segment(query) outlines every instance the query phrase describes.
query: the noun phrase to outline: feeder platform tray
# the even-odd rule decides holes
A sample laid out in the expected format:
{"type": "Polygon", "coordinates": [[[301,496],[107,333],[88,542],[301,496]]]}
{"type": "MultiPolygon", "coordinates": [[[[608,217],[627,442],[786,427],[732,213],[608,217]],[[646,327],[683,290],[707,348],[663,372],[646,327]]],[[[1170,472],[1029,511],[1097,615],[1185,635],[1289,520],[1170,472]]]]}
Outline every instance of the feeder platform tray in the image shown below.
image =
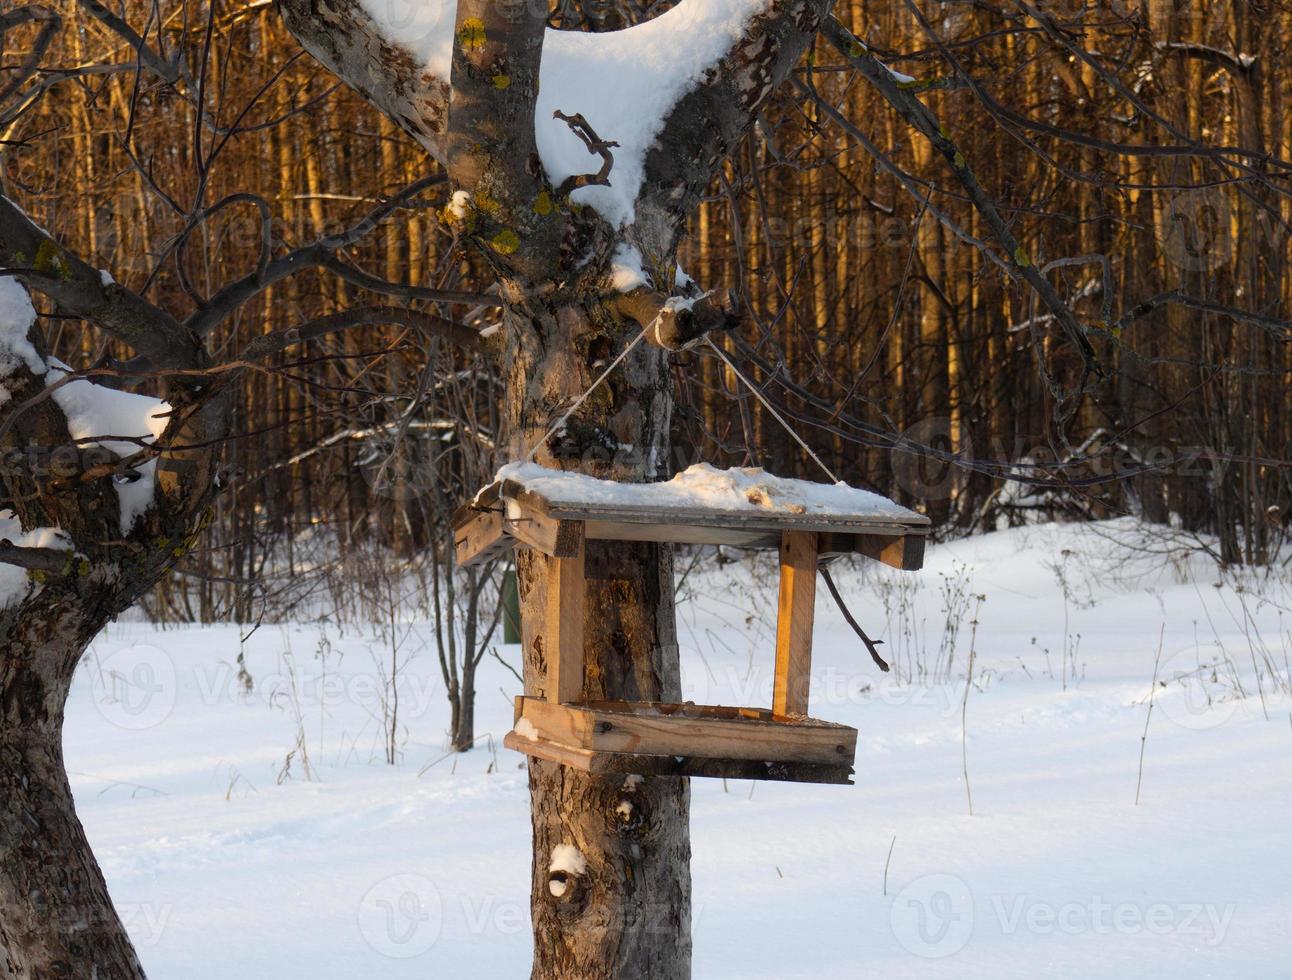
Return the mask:
{"type": "Polygon", "coordinates": [[[774,478],[758,470],[719,470],[700,464],[666,484],[623,485],[527,464],[512,464],[457,515],[455,541],[458,564],[466,566],[499,557],[513,546],[531,548],[547,562],[547,605],[542,627],[548,674],[517,700],[515,727],[503,744],[522,753],[594,773],[699,776],[850,784],[857,730],[807,717],[817,565],[846,554],[860,554],[902,570],[921,568],[929,519],[866,491],[774,478]],[[636,702],[588,702],[584,697],[584,647],[585,553],[587,540],[706,544],[779,549],[781,572],[773,703],[770,709],[636,702]]]}
{"type": "Polygon", "coordinates": [[[515,729],[503,741],[508,748],[594,773],[633,773],[645,775],[679,775],[847,784],[851,779],[857,734],[854,728],[808,718],[778,717],[766,709],[637,702],[590,702],[555,705],[543,699],[517,697],[515,729]]]}

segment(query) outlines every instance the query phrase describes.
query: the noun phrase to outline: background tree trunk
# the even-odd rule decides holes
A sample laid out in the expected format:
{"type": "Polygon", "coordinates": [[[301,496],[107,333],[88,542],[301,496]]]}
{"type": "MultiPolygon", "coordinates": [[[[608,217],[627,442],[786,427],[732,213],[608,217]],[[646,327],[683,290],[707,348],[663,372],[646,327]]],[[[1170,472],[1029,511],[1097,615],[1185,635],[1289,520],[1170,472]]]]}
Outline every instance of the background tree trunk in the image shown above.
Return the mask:
{"type": "MultiPolygon", "coordinates": [[[[669,980],[691,976],[689,782],[680,778],[597,777],[532,758],[529,763],[534,841],[532,909],[535,937],[534,980],[669,980]],[[577,848],[587,866],[580,874],[551,873],[552,853],[561,846],[577,848]]],[[[672,551],[668,546],[589,542],[587,556],[585,697],[640,700],[679,699],[680,683],[674,607],[672,551]]],[[[623,325],[606,322],[601,310],[570,306],[537,310],[508,309],[510,458],[520,458],[572,401],[582,394],[629,339],[623,325]]],[[[595,392],[538,459],[546,465],[637,483],[659,474],[667,457],[672,400],[666,355],[643,345],[595,392]]],[[[546,683],[546,662],[537,630],[543,622],[546,591],[542,558],[523,550],[518,559],[524,633],[526,694],[535,695],[546,683]]]]}

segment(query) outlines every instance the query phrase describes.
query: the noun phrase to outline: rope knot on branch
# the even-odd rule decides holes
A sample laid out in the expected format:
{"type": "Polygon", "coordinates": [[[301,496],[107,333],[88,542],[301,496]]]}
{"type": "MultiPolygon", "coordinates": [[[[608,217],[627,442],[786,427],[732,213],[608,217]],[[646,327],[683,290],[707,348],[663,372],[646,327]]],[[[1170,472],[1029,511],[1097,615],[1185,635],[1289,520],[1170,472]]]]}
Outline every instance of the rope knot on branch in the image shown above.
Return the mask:
{"type": "Polygon", "coordinates": [[[694,344],[713,332],[727,332],[739,326],[741,318],[734,296],[729,292],[727,306],[715,302],[710,292],[694,298],[667,296],[649,289],[643,288],[620,295],[614,303],[619,313],[635,321],[644,328],[646,339],[654,346],[670,351],[680,351],[694,344]]]}

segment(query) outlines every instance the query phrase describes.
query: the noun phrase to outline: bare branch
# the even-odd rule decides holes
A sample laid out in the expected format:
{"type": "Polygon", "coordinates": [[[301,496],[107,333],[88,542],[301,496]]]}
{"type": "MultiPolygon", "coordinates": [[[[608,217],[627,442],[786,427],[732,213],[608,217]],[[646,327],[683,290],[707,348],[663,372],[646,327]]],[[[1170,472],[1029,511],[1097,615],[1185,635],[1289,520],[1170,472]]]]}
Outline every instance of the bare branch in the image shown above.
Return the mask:
{"type": "Polygon", "coordinates": [[[308,342],[336,332],[360,326],[388,324],[400,325],[445,339],[462,349],[477,350],[481,341],[477,332],[455,322],[418,311],[395,307],[359,307],[319,318],[297,327],[256,338],[249,343],[243,353],[244,360],[262,360],[294,345],[308,342]]]}
{"type": "Polygon", "coordinates": [[[553,117],[565,122],[571,130],[584,144],[590,154],[599,155],[603,161],[602,169],[596,174],[574,175],[566,179],[558,190],[558,197],[567,197],[579,188],[591,186],[610,186],[609,177],[614,165],[614,157],[610,150],[620,146],[618,142],[601,140],[581,112],[570,116],[557,109],[553,117]]]}
{"type": "Polygon", "coordinates": [[[1081,354],[1089,371],[1099,369],[1084,326],[1058,294],[1054,287],[1035,265],[1027,251],[1015,236],[1001,215],[994,201],[978,180],[964,155],[934,113],[909,90],[900,85],[898,78],[835,18],[831,17],[824,22],[823,33],[842,55],[850,61],[909,125],[924,136],[947,162],[958,181],[1002,248],[1005,260],[1014,275],[1028,283],[1081,354]]]}
{"type": "Polygon", "coordinates": [[[9,539],[1,539],[0,544],[0,563],[16,566],[34,571],[57,574],[67,569],[72,558],[71,553],[54,549],[15,546],[9,539]]]}
{"type": "Polygon", "coordinates": [[[0,195],[0,267],[35,268],[39,274],[24,277],[30,286],[55,301],[61,310],[91,321],[162,368],[197,368],[205,362],[197,341],[170,315],[128,289],[114,282],[57,243],[6,197],[0,195]]]}
{"type": "Polygon", "coordinates": [[[1179,290],[1173,290],[1158,294],[1140,303],[1125,313],[1112,327],[1113,334],[1119,333],[1135,321],[1149,315],[1162,307],[1173,305],[1216,315],[1258,327],[1283,343],[1292,342],[1292,322],[1190,296],[1179,290]]]}
{"type": "Polygon", "coordinates": [[[819,570],[835,603],[848,624],[862,641],[873,661],[880,670],[886,673],[890,671],[890,666],[879,653],[878,648],[883,641],[872,640],[857,622],[844,600],[829,571],[828,567],[822,565],[819,570]]]}
{"type": "Polygon", "coordinates": [[[979,250],[981,254],[1009,275],[1013,275],[1013,269],[999,251],[967,231],[945,212],[929,202],[931,191],[921,186],[914,177],[896,164],[891,157],[868,138],[865,133],[805,82],[796,78],[794,82],[795,86],[862,147],[867,151],[881,168],[896,178],[903,188],[959,240],[979,250]]]}
{"type": "Polygon", "coordinates": [[[97,0],[79,0],[79,4],[89,15],[125,41],[136,53],[140,65],[147,68],[164,81],[173,84],[185,77],[186,72],[178,51],[170,63],[149,47],[144,39],[123,19],[114,13],[97,0]]]}
{"type": "Polygon", "coordinates": [[[447,158],[444,137],[449,124],[449,79],[433,76],[411,51],[384,36],[359,0],[275,0],[275,4],[288,28],[306,50],[347,83],[444,164],[447,158]]]}
{"type": "Polygon", "coordinates": [[[502,300],[496,295],[463,290],[445,290],[429,287],[408,286],[400,283],[396,283],[371,275],[345,263],[333,255],[324,254],[318,264],[352,285],[382,295],[405,299],[462,306],[493,308],[502,307],[502,300]]]}
{"type": "Polygon", "coordinates": [[[35,73],[40,62],[61,26],[61,18],[54,10],[39,4],[33,4],[0,15],[0,37],[13,28],[25,23],[39,23],[40,27],[26,59],[16,69],[16,73],[0,90],[0,103],[16,91],[35,73]]]}
{"type": "Polygon", "coordinates": [[[360,221],[340,234],[325,237],[271,261],[261,263],[257,270],[225,286],[184,322],[185,326],[199,336],[206,336],[244,304],[276,283],[309,269],[325,268],[347,281],[374,292],[411,299],[467,305],[496,305],[499,300],[476,293],[437,290],[386,282],[355,269],[336,257],[336,252],[360,241],[375,230],[389,215],[423,191],[446,181],[444,175],[431,175],[410,185],[377,206],[360,221]]]}

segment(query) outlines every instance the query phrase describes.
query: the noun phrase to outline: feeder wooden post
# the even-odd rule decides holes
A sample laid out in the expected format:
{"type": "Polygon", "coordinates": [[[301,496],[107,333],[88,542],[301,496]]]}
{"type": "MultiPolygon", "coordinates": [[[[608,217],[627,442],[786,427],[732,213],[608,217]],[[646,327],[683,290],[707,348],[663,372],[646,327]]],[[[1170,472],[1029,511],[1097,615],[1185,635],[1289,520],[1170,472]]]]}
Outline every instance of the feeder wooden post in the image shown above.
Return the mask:
{"type": "Polygon", "coordinates": [[[547,557],[547,597],[544,628],[544,652],[547,663],[547,700],[556,704],[582,700],[584,676],[584,627],[586,586],[585,575],[585,537],[582,523],[572,524],[571,536],[577,534],[577,540],[571,540],[572,557],[547,557]]]}
{"type": "Polygon", "coordinates": [[[816,532],[786,531],[782,537],[780,552],[780,585],[773,708],[775,715],[806,715],[808,711],[818,552],[818,536],[816,532]]]}

